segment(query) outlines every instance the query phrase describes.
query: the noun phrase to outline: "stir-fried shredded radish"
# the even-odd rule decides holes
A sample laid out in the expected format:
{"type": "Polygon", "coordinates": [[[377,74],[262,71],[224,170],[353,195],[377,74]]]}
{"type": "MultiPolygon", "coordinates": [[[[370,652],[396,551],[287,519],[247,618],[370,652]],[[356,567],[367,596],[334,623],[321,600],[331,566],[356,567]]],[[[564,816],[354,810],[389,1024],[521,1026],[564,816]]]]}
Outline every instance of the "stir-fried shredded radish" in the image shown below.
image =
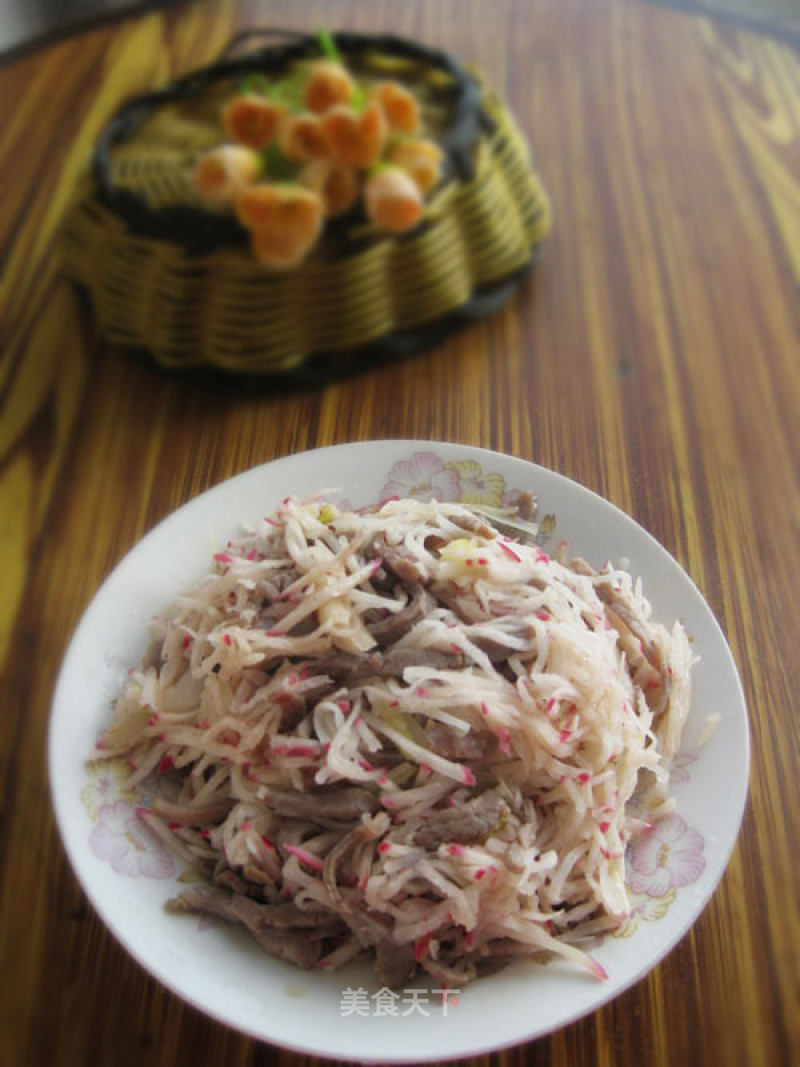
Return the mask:
{"type": "Polygon", "coordinates": [[[683,626],[655,623],[639,583],[626,570],[549,556],[539,545],[510,540],[463,505],[398,499],[361,512],[342,512],[326,501],[286,500],[275,515],[216,554],[207,577],[154,622],[154,644],[130,678],[95,758],[126,757],[132,784],[157,774],[158,797],[140,816],[154,833],[207,876],[209,887],[191,889],[169,905],[176,910],[210,911],[246,925],[267,951],[305,966],[338,966],[362,951],[373,953],[380,979],[396,986],[420,968],[455,986],[517,955],[566,957],[602,977],[602,968],[579,944],[621,923],[628,913],[624,858],[627,844],[669,808],[669,772],[688,711],[692,657],[683,626]]]}

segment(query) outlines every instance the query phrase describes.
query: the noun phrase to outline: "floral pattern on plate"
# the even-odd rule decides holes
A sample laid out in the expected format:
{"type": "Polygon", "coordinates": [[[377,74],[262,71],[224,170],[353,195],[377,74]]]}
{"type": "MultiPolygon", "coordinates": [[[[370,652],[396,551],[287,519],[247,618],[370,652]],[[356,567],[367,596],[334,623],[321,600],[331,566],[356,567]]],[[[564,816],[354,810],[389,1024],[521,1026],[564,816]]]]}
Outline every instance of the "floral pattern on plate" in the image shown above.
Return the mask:
{"type": "Polygon", "coordinates": [[[88,780],[81,793],[81,800],[93,824],[89,837],[89,845],[92,852],[98,859],[109,863],[117,874],[132,878],[167,879],[176,875],[176,865],[173,857],[139,817],[139,806],[147,806],[149,789],[145,782],[140,789],[131,789],[126,782],[124,761],[112,760],[106,763],[90,765],[88,780]]]}
{"type": "Polygon", "coordinates": [[[671,814],[655,823],[652,829],[634,840],[627,852],[628,882],[633,892],[653,898],[663,898],[673,889],[681,888],[698,880],[705,867],[704,851],[705,839],[678,814],[671,814]]]}
{"type": "Polygon", "coordinates": [[[381,492],[381,499],[396,497],[403,498],[410,497],[423,500],[454,501],[460,499],[460,480],[457,472],[432,451],[420,451],[412,454],[408,459],[397,462],[391,469],[381,492]]]}
{"type": "Polygon", "coordinates": [[[170,878],[175,874],[174,861],[140,819],[135,806],[120,800],[99,809],[97,822],[90,835],[90,847],[98,858],[108,861],[117,873],[130,877],[141,877],[157,879],[170,878]]]}
{"type": "Polygon", "coordinates": [[[434,500],[497,507],[512,503],[520,491],[507,489],[504,477],[496,472],[485,472],[479,463],[473,460],[456,460],[445,462],[434,451],[416,451],[408,459],[399,461],[392,466],[381,493],[381,500],[396,497],[411,497],[422,500],[434,500]]]}
{"type": "MultiPolygon", "coordinates": [[[[615,937],[627,937],[634,933],[641,921],[653,922],[662,919],[675,899],[677,890],[697,882],[705,869],[705,838],[678,814],[674,813],[657,821],[649,831],[637,837],[628,847],[625,858],[626,880],[630,909],[630,913],[614,933],[615,937]]],[[[676,757],[676,764],[683,755],[688,763],[697,758],[686,753],[676,757]]]]}
{"type": "Polygon", "coordinates": [[[628,937],[634,934],[642,921],[652,922],[663,919],[676,896],[676,890],[672,889],[660,899],[634,893],[629,890],[628,896],[630,909],[628,915],[617,929],[613,932],[613,936],[620,938],[628,937]]]}
{"type": "Polygon", "coordinates": [[[675,784],[688,782],[690,779],[689,767],[697,761],[698,757],[697,752],[681,751],[675,755],[670,772],[670,784],[674,786],[675,784]]]}

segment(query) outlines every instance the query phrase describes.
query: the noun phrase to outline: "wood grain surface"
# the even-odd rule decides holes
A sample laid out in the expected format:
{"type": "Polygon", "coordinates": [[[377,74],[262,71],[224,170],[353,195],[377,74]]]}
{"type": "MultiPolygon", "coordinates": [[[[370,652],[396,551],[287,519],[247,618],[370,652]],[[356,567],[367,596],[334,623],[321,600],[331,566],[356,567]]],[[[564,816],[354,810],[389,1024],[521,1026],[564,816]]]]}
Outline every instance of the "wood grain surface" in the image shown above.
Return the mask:
{"type": "Polygon", "coordinates": [[[800,62],[789,44],[634,0],[390,0],[229,3],[187,4],[91,30],[0,66],[0,662],[4,671],[0,717],[0,1063],[3,1067],[289,1065],[315,1062],[250,1040],[205,1018],[147,977],[94,916],[71,872],[56,835],[46,776],[46,732],[54,681],[71,633],[103,578],[147,529],[190,497],[245,468],[310,447],[370,438],[435,438],[491,447],[546,465],[596,490],[633,516],[682,563],[707,598],[728,638],[748,697],[753,748],[750,797],[739,841],[722,883],[693,929],[654,971],[604,1009],[533,1044],[471,1061],[507,1065],[788,1065],[800,1063],[800,711],[800,551],[800,314],[800,62]],[[271,390],[169,376],[101,341],[87,309],[58,274],[57,230],[76,180],[104,123],[121,100],[213,59],[235,29],[253,24],[314,28],[319,24],[416,36],[478,66],[506,98],[533,147],[538,171],[552,198],[554,223],[540,266],[501,312],[430,351],[323,388],[271,390]]]}

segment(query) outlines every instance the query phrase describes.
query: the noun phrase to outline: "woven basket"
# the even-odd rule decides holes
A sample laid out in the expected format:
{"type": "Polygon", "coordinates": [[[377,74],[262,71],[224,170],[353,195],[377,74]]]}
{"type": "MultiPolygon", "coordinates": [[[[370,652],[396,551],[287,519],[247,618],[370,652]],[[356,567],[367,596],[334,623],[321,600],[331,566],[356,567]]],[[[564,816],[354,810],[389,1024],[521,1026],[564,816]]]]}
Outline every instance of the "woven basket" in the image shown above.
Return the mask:
{"type": "Polygon", "coordinates": [[[254,259],[246,233],[232,214],[207,207],[196,194],[190,175],[198,156],[221,141],[220,108],[249,73],[275,74],[318,54],[315,38],[301,34],[197,71],[166,88],[128,102],[112,120],[99,141],[63,231],[65,273],[88,292],[101,334],[114,343],[147,351],[161,366],[172,368],[209,365],[229,372],[309,378],[330,378],[360,362],[413,351],[436,342],[461,325],[495,311],[533,262],[548,225],[547,200],[532,170],[526,144],[502,102],[449,56],[402,39],[341,33],[334,40],[349,67],[362,77],[394,77],[413,87],[420,99],[425,122],[445,152],[445,175],[428,200],[424,221],[410,233],[394,237],[371,226],[360,208],[327,224],[323,238],[303,265],[285,273],[269,272],[254,259]]]}

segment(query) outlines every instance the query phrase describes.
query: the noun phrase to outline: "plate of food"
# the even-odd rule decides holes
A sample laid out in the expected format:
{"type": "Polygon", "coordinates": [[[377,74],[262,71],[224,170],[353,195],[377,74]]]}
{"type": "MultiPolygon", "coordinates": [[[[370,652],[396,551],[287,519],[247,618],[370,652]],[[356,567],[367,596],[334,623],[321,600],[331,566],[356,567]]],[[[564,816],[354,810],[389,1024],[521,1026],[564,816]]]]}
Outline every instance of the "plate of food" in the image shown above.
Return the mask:
{"type": "Polygon", "coordinates": [[[514,457],[454,443],[375,440],[289,456],[240,474],[193,499],[158,525],[120,562],[93,598],[70,643],[55,690],[49,736],[49,773],[58,826],[75,873],[106,926],[151,975],[209,1016],[256,1038],[309,1054],[375,1062],[430,1062],[485,1052],[536,1038],[597,1009],[648,973],[694,924],[720,880],[736,840],[747,794],[749,746],[746,706],[733,657],[708,605],[683,569],[648,533],[612,504],[559,474],[514,457]]]}

